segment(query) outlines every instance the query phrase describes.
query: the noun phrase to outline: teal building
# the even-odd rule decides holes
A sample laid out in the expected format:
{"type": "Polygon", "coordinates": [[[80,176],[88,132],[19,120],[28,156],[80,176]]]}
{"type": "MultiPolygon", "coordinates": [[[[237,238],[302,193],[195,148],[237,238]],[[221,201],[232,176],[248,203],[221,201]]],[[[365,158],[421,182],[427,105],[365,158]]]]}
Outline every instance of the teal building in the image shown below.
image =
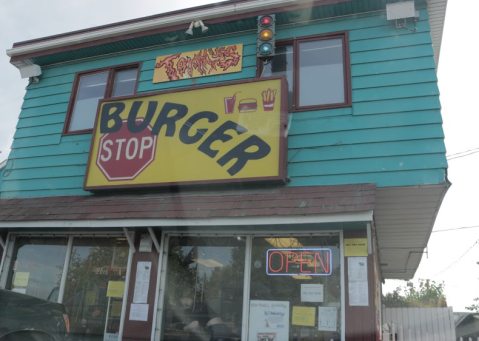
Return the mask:
{"type": "Polygon", "coordinates": [[[72,340],[380,340],[382,282],[386,279],[413,279],[449,185],[437,74],[447,0],[396,1],[392,0],[232,0],[16,43],[7,51],[11,63],[28,82],[10,154],[0,170],[1,287],[61,303],[68,308],[72,340]],[[274,47],[274,58],[260,53],[265,41],[274,47]],[[270,30],[271,36],[260,38],[262,29],[270,30]],[[273,20],[258,28],[262,18],[273,20]]]}

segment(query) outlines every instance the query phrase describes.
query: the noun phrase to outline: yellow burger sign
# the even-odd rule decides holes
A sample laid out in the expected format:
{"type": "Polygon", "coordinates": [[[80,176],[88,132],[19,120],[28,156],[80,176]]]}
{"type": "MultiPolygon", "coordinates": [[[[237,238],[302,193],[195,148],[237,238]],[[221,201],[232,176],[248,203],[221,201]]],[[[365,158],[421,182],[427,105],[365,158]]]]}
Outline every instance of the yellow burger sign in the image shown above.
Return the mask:
{"type": "Polygon", "coordinates": [[[284,180],[286,163],[285,159],[286,141],[285,137],[287,88],[285,79],[276,77],[182,90],[126,97],[100,101],[84,183],[85,190],[117,188],[178,185],[211,182],[224,182],[284,180]]]}

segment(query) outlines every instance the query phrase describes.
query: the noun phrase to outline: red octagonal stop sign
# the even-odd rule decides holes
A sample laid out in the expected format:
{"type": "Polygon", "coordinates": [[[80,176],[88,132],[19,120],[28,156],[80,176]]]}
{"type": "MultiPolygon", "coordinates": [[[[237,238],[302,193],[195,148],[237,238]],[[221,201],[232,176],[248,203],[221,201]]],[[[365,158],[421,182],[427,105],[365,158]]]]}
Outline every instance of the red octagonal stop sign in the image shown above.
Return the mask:
{"type": "MultiPolygon", "coordinates": [[[[156,148],[157,136],[152,136],[150,126],[135,135],[127,130],[127,120],[123,120],[122,128],[118,132],[112,133],[108,133],[101,137],[99,145],[99,149],[96,164],[108,180],[112,181],[127,180],[133,180],[150,164],[154,161],[156,148]]],[[[136,120],[137,125],[144,121],[142,117],[136,120]]]]}

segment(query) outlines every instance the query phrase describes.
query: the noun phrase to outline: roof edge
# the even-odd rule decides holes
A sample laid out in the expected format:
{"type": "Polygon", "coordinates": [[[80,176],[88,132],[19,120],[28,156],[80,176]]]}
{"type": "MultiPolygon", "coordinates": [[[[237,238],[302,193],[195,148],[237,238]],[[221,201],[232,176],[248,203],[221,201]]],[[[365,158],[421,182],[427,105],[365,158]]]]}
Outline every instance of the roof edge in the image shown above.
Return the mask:
{"type": "Polygon", "coordinates": [[[253,15],[257,12],[265,10],[285,11],[305,7],[318,6],[349,2],[354,0],[248,0],[236,1],[221,3],[216,3],[209,5],[191,8],[179,11],[169,12],[163,15],[158,15],[116,23],[68,33],[46,37],[14,44],[12,48],[6,51],[7,56],[12,58],[10,62],[18,68],[30,64],[29,58],[34,54],[40,54],[45,55],[50,50],[72,46],[77,46],[106,40],[117,39],[129,35],[142,33],[146,36],[150,30],[161,30],[177,29],[179,25],[186,25],[196,20],[211,21],[218,23],[229,21],[233,17],[253,15]]]}

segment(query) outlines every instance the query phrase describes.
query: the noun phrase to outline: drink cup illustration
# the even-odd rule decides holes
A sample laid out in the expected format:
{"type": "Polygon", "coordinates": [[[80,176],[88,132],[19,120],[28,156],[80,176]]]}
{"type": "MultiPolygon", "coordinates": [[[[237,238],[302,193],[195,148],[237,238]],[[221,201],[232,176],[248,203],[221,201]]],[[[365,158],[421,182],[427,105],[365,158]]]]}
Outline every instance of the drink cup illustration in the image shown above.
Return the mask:
{"type": "Polygon", "coordinates": [[[264,111],[272,111],[274,108],[275,99],[277,91],[277,89],[272,90],[268,88],[268,89],[262,92],[263,107],[264,111]]]}
{"type": "Polygon", "coordinates": [[[236,92],[232,97],[225,97],[224,100],[225,110],[225,114],[231,114],[235,111],[234,110],[236,99],[236,94],[240,92],[236,92]]]}

